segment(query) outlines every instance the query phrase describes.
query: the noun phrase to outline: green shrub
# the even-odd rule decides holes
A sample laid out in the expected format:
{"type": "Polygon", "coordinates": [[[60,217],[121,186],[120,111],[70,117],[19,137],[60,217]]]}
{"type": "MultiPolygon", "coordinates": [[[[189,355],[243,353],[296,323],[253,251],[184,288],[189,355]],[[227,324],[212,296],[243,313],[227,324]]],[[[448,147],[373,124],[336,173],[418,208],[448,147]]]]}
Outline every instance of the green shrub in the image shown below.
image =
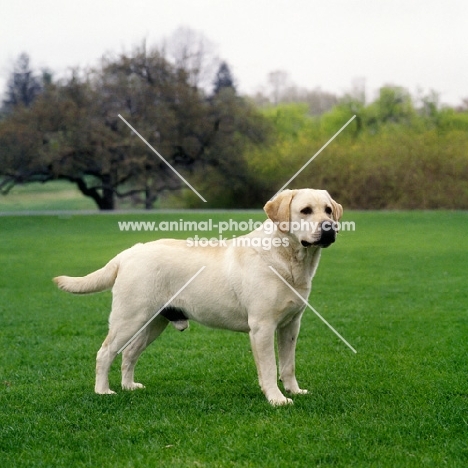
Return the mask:
{"type": "MultiPolygon", "coordinates": [[[[391,118],[391,105],[386,101],[386,112],[378,102],[365,107],[356,105],[357,118],[320,154],[305,168],[288,188],[310,187],[326,189],[349,208],[368,209],[434,209],[439,208],[468,209],[468,113],[458,113],[451,109],[442,109],[436,114],[418,113],[408,101],[399,107],[395,106],[391,118]]],[[[247,160],[251,171],[256,174],[260,184],[270,186],[273,194],[308,161],[353,115],[350,102],[346,102],[318,119],[309,117],[305,106],[295,105],[281,106],[274,110],[270,109],[266,114],[276,129],[276,141],[271,145],[248,153],[247,160]]]]}

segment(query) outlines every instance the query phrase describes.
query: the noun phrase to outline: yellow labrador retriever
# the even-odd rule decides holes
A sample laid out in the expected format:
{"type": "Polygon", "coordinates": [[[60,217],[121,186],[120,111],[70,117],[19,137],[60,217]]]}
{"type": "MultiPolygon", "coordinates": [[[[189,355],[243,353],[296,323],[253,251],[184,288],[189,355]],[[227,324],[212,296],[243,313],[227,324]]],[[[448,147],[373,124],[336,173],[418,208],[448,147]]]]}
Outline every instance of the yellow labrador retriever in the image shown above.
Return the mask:
{"type": "Polygon", "coordinates": [[[54,279],[59,288],[72,293],[92,293],[112,288],[113,296],[108,335],[97,354],[95,393],[103,394],[115,393],[109,388],[108,373],[113,360],[126,343],[135,338],[122,352],[122,388],[133,390],[144,386],[134,381],[134,369],[139,356],[150,343],[160,335],[170,322],[181,331],[188,326],[188,320],[193,320],[207,326],[249,333],[261,388],[271,405],[281,405],[293,403],[279,389],[274,345],[276,332],[279,361],[279,374],[285,390],[291,394],[308,393],[299,387],[295,375],[295,351],[301,320],[305,305],[281,279],[278,274],[307,301],[311,288],[311,282],[319,262],[321,250],[335,241],[338,222],[342,214],[342,208],[325,190],[304,189],[283,191],[265,205],[264,209],[269,219],[258,229],[246,235],[229,241],[224,245],[206,247],[190,246],[183,240],[164,239],[134,246],[120,253],[102,268],[84,277],[59,276],[54,279]],[[177,296],[152,321],[151,319],[173,296],[177,296]],[[193,281],[189,282],[203,266],[203,270],[193,281]]]}

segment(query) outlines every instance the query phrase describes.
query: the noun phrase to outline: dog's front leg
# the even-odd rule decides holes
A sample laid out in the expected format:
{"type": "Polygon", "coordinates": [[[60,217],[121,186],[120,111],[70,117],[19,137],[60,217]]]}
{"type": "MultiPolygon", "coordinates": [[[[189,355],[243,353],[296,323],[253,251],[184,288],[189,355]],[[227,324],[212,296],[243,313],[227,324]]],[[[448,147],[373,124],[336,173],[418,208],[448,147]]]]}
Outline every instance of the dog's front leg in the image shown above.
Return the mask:
{"type": "Polygon", "coordinates": [[[295,349],[300,327],[301,315],[283,327],[277,330],[278,354],[279,358],[280,378],[284,385],[286,391],[292,394],[306,394],[308,390],[300,389],[295,376],[295,349]]]}
{"type": "Polygon", "coordinates": [[[291,404],[292,400],[284,396],[279,389],[277,382],[277,368],[274,348],[275,326],[269,324],[249,323],[250,327],[249,335],[257,369],[260,387],[268,400],[272,405],[280,405],[291,404]]]}

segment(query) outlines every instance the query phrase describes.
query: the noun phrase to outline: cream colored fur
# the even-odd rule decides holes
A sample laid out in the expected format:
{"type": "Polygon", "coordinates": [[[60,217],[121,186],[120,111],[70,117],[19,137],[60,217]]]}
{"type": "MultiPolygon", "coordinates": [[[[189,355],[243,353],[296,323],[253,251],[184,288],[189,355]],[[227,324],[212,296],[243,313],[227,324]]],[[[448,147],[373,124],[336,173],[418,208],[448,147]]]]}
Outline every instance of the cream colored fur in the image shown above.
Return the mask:
{"type": "MultiPolygon", "coordinates": [[[[324,221],[339,221],[343,208],[324,190],[303,189],[283,191],[265,205],[265,210],[269,218],[262,228],[245,235],[246,241],[261,238],[277,239],[281,246],[265,249],[260,246],[240,246],[228,240],[227,246],[203,247],[188,246],[186,241],[166,239],[136,245],[120,253],[102,268],[84,277],[59,276],[53,279],[60,289],[77,294],[97,292],[112,288],[112,309],[109,319],[109,333],[97,355],[95,392],[101,394],[115,393],[109,388],[108,373],[111,365],[118,352],[148,320],[204,266],[203,272],[172,301],[171,306],[183,309],[188,319],[212,327],[244,332],[249,334],[261,388],[271,405],[280,405],[292,403],[279,389],[274,346],[276,333],[279,359],[279,375],[286,391],[291,394],[308,393],[299,387],[295,375],[295,348],[305,304],[270,270],[271,265],[306,301],[311,291],[311,282],[319,263],[321,248],[321,229],[289,229],[287,224],[305,220],[319,226],[324,221]],[[272,232],[268,229],[274,221],[280,228],[272,232]]],[[[122,388],[131,390],[144,387],[134,381],[134,369],[139,356],[148,345],[163,332],[169,321],[159,314],[123,352],[122,363],[122,388]]],[[[178,322],[173,325],[180,329],[185,328],[186,324],[178,322]]]]}

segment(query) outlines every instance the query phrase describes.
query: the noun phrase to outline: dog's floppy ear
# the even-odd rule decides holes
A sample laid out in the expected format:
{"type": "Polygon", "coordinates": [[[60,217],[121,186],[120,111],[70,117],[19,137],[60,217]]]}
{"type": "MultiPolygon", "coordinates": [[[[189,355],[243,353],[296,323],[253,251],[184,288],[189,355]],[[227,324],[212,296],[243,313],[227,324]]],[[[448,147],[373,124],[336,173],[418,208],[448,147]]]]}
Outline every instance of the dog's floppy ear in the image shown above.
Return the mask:
{"type": "Polygon", "coordinates": [[[333,199],[327,191],[327,194],[330,199],[333,211],[332,216],[334,220],[334,221],[338,222],[341,218],[343,214],[343,210],[342,205],[338,203],[334,200],[333,199]]]}
{"type": "Polygon", "coordinates": [[[277,194],[273,199],[269,201],[265,204],[264,209],[269,219],[275,223],[278,227],[280,231],[285,232],[289,232],[290,209],[290,205],[293,198],[297,191],[295,190],[285,190],[277,194]]]}

